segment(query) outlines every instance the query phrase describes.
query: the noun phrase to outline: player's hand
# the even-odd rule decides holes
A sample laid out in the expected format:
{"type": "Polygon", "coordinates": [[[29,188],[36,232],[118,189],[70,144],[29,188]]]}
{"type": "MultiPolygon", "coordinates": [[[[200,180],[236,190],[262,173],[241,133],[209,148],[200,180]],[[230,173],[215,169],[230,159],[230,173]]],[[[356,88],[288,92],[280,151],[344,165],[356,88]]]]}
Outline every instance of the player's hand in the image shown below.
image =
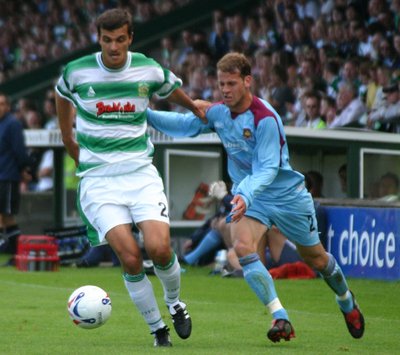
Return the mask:
{"type": "Polygon", "coordinates": [[[237,222],[241,219],[246,211],[246,206],[245,202],[241,196],[239,195],[235,195],[230,203],[234,206],[233,207],[230,214],[229,213],[230,221],[231,223],[237,222]]]}
{"type": "Polygon", "coordinates": [[[206,113],[207,109],[211,106],[211,103],[207,101],[203,100],[195,100],[194,103],[196,107],[199,112],[199,114],[192,112],[201,119],[203,123],[207,123],[208,121],[206,117],[206,113]]]}

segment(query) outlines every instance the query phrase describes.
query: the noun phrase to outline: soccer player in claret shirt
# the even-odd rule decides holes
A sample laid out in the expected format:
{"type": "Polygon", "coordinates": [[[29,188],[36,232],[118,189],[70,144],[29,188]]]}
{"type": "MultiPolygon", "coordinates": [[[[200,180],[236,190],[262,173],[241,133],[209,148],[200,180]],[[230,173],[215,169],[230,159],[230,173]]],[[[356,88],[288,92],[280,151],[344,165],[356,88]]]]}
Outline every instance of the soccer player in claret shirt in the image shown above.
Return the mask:
{"type": "Polygon", "coordinates": [[[155,273],[163,285],[164,297],[176,331],[181,338],[186,339],[191,335],[191,320],[184,302],[180,301],[180,266],[170,244],[168,205],[162,181],[152,162],[154,148],[147,134],[146,110],[150,97],[154,94],[185,107],[201,118],[205,115],[180,88],[183,82],[171,72],[161,67],[158,63],[142,54],[128,51],[133,39],[132,16],[124,9],[111,9],[99,16],[96,22],[101,52],[82,57],[67,64],[56,86],[56,97],[57,111],[63,142],[69,155],[75,160],[81,180],[79,186],[79,211],[88,228],[88,236],[92,247],[108,242],[121,261],[124,282],[131,298],[144,318],[154,336],[154,346],[171,346],[169,331],[161,316],[153,291],[152,285],[144,271],[140,249],[132,235],[133,220],[143,234],[145,248],[155,267],[155,273]],[[76,138],[73,131],[76,112],[76,138]]]}
{"type": "Polygon", "coordinates": [[[303,175],[292,169],[289,163],[289,153],[283,125],[280,117],[269,103],[253,95],[250,90],[252,80],[250,64],[244,55],[237,53],[228,53],[217,64],[218,83],[224,101],[209,106],[206,115],[209,123],[205,124],[191,114],[179,114],[172,112],[161,112],[149,110],[148,121],[154,128],[172,136],[194,136],[201,133],[216,132],[220,138],[228,156],[228,172],[233,183],[233,207],[231,215],[231,232],[235,251],[239,258],[246,282],[272,315],[272,325],[266,336],[272,341],[289,340],[296,335],[287,312],[279,300],[271,276],[259,259],[256,248],[261,238],[272,225],[276,225],[283,234],[296,244],[299,252],[307,264],[317,270],[336,295],[336,299],[350,333],[355,338],[362,337],[364,330],[364,320],[353,294],[349,289],[345,278],[333,255],[326,252],[319,239],[316,217],[312,198],[305,187],[303,175]]]}

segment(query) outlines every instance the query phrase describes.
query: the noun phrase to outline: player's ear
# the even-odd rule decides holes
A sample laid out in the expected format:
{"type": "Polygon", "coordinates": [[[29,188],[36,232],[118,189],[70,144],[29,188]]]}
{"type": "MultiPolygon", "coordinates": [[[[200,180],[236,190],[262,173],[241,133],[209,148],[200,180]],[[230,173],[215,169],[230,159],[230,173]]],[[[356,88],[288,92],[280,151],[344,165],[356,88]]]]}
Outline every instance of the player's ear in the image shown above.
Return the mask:
{"type": "Polygon", "coordinates": [[[252,76],[250,75],[248,75],[244,77],[244,83],[246,88],[250,88],[251,86],[252,80],[252,76]]]}

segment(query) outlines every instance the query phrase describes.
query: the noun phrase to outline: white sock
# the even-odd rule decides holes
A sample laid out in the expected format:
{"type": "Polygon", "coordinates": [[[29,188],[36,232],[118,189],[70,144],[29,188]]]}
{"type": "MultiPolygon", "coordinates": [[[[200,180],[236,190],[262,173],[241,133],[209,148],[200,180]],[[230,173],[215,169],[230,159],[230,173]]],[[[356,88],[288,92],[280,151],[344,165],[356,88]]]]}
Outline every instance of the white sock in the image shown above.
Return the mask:
{"type": "Polygon", "coordinates": [[[147,276],[143,273],[144,277],[141,278],[142,275],[129,275],[125,273],[124,278],[125,285],[127,289],[131,299],[136,306],[150,328],[150,331],[153,332],[160,328],[166,326],[162,319],[154,294],[152,285],[150,281],[147,276]]]}
{"type": "Polygon", "coordinates": [[[154,270],[156,275],[160,280],[162,284],[164,292],[164,299],[168,307],[169,306],[175,303],[179,300],[181,272],[180,265],[177,259],[175,254],[174,254],[170,264],[165,267],[160,267],[159,265],[155,265],[154,270]]]}

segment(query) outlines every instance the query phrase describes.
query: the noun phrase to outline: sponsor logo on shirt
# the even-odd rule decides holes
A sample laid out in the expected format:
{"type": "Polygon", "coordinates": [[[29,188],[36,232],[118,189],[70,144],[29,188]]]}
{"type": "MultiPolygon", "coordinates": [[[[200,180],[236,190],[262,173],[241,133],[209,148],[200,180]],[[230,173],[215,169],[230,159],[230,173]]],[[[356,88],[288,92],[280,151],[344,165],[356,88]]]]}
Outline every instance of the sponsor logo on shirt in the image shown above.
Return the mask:
{"type": "Polygon", "coordinates": [[[100,116],[105,113],[116,113],[114,112],[123,113],[131,113],[136,111],[136,109],[135,105],[129,102],[123,104],[119,102],[114,102],[111,104],[104,104],[106,103],[100,101],[96,104],[97,112],[97,116],[100,116]]]}

